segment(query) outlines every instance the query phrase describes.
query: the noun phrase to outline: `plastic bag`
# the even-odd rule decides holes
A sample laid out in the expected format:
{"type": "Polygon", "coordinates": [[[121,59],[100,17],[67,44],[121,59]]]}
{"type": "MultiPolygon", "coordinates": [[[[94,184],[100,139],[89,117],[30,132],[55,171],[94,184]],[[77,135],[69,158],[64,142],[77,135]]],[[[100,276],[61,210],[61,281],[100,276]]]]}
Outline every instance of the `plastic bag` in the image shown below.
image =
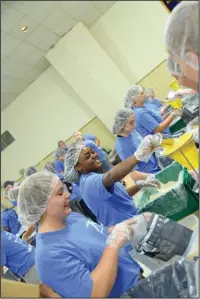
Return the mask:
{"type": "MultiPolygon", "coordinates": [[[[182,170],[178,175],[178,182],[176,182],[173,186],[171,190],[167,190],[166,193],[160,193],[159,197],[152,201],[151,200],[151,193],[148,191],[144,190],[142,195],[139,199],[137,204],[137,208],[142,212],[143,212],[147,211],[152,212],[166,216],[170,216],[181,211],[187,207],[188,199],[188,195],[184,185],[184,171],[182,170]]],[[[170,181],[177,181],[176,180],[176,179],[171,179],[170,181]]],[[[169,180],[168,179],[166,183],[167,183],[169,180]]]]}
{"type": "Polygon", "coordinates": [[[197,298],[197,289],[195,275],[195,262],[176,256],[171,261],[152,273],[145,279],[141,280],[131,289],[127,291],[128,295],[132,298],[197,298]]]}

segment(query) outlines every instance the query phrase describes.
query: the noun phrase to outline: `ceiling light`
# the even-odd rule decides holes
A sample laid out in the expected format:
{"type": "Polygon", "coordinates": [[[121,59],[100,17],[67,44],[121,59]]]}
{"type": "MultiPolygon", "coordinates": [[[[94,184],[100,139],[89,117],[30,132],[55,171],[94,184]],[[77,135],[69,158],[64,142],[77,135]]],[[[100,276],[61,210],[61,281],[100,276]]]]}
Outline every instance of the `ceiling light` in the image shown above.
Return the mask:
{"type": "Polygon", "coordinates": [[[28,26],[22,26],[21,31],[23,32],[27,32],[28,30],[28,26]]]}

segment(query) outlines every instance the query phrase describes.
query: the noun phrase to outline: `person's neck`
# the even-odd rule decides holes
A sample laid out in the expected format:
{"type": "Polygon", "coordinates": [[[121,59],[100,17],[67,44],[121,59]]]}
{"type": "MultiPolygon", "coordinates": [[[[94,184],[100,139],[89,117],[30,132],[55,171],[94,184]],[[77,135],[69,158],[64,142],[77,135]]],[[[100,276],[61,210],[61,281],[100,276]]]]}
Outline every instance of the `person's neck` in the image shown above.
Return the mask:
{"type": "Polygon", "coordinates": [[[135,105],[135,107],[144,107],[144,103],[140,104],[135,105]]]}
{"type": "Polygon", "coordinates": [[[129,137],[130,135],[130,133],[121,133],[119,134],[118,135],[118,136],[125,137],[129,137]]]}
{"type": "Polygon", "coordinates": [[[49,232],[57,231],[63,229],[66,225],[65,218],[61,219],[54,218],[46,215],[40,221],[39,227],[38,231],[42,233],[49,232]]]}

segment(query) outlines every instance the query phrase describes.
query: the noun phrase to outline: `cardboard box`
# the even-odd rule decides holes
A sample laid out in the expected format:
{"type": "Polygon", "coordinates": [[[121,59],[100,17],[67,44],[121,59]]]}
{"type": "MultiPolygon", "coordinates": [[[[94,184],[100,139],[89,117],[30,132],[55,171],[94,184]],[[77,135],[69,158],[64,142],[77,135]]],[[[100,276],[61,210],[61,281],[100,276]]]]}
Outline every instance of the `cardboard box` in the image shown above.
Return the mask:
{"type": "Polygon", "coordinates": [[[1,279],[1,298],[14,298],[18,297],[25,298],[38,298],[40,297],[39,290],[39,286],[31,284],[26,284],[21,282],[13,281],[5,279],[1,279]]]}

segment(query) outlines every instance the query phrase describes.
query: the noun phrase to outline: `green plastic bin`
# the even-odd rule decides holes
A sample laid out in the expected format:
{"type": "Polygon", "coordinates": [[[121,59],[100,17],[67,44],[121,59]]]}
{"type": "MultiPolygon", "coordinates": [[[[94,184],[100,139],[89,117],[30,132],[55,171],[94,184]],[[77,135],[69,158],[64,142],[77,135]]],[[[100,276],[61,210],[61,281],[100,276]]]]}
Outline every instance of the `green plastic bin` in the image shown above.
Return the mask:
{"type": "Polygon", "coordinates": [[[186,125],[184,121],[182,121],[184,120],[180,118],[179,120],[170,126],[169,127],[171,134],[173,134],[186,127],[186,125]]]}
{"type": "Polygon", "coordinates": [[[144,192],[142,197],[141,197],[139,206],[138,206],[140,213],[147,212],[152,212],[163,215],[175,221],[177,221],[193,213],[199,209],[199,203],[198,194],[193,191],[192,189],[195,183],[195,180],[191,176],[186,169],[182,167],[178,162],[174,162],[169,166],[155,175],[155,177],[162,183],[166,183],[170,181],[177,181],[180,173],[183,169],[183,184],[181,185],[179,190],[173,189],[168,192],[160,197],[149,203],[148,200],[150,193],[144,192]],[[182,185],[186,188],[181,188],[182,185]],[[181,192],[182,196],[178,193],[181,192]]]}

